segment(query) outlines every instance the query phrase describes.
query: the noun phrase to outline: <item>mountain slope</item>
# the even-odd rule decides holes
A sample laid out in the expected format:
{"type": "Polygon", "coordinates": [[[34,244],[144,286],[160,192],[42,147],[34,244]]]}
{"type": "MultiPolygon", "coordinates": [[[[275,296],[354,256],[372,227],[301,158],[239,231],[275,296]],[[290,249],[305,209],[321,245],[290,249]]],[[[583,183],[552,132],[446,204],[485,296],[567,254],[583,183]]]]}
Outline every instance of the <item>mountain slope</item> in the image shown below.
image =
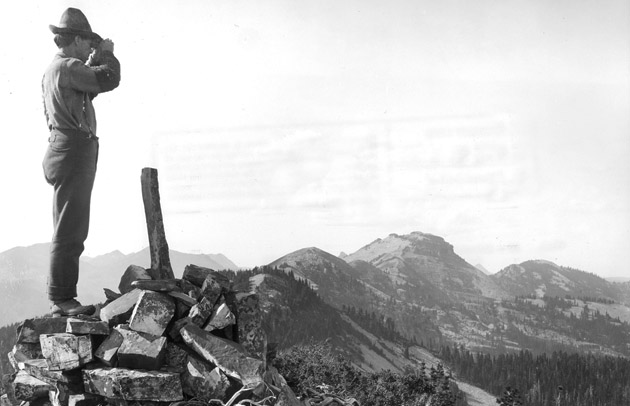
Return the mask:
{"type": "Polygon", "coordinates": [[[625,301],[622,289],[616,284],[611,283],[596,275],[575,269],[559,266],[550,261],[540,260],[531,260],[518,264],[510,265],[491,277],[504,289],[514,296],[525,296],[534,294],[538,297],[549,296],[562,298],[566,296],[606,299],[617,301],[625,301]]]}
{"type": "Polygon", "coordinates": [[[375,314],[393,324],[405,337],[418,340],[433,348],[449,343],[462,345],[473,351],[496,353],[529,349],[535,353],[552,349],[568,351],[593,351],[613,355],[630,354],[626,336],[630,331],[630,308],[617,300],[624,297],[624,284],[612,284],[593,275],[542,261],[530,261],[496,275],[488,276],[468,263],[454,252],[453,246],[440,237],[415,231],[407,236],[392,234],[383,239],[378,239],[352,254],[343,256],[343,260],[316,248],[302,249],[285,256],[270,264],[300,277],[317,287],[320,296],[338,309],[375,314]],[[517,299],[516,296],[542,295],[542,289],[547,295],[544,300],[517,299]],[[567,293],[575,298],[565,300],[567,293]]]}
{"type": "Polygon", "coordinates": [[[371,302],[367,295],[367,288],[357,280],[358,272],[344,261],[316,247],[309,247],[286,255],[267,265],[272,268],[277,268],[287,273],[292,273],[296,278],[305,280],[323,299],[339,308],[345,305],[363,307],[369,306],[371,302]]]}
{"type": "Polygon", "coordinates": [[[349,263],[359,260],[367,262],[378,268],[390,277],[393,283],[397,285],[411,285],[402,289],[410,289],[412,294],[428,296],[443,293],[446,297],[441,296],[436,299],[440,301],[457,301],[469,296],[481,296],[491,299],[499,299],[506,296],[505,292],[487,275],[468,263],[454,252],[453,246],[440,237],[419,232],[414,232],[407,235],[391,234],[384,239],[378,239],[354,253],[347,256],[343,259],[349,263]]]}

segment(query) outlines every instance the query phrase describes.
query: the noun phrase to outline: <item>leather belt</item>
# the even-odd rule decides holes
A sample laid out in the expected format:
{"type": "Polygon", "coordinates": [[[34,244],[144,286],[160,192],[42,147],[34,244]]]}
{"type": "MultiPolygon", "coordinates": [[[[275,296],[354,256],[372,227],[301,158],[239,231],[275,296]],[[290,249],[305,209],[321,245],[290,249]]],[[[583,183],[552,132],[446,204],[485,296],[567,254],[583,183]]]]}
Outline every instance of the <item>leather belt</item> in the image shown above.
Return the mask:
{"type": "Polygon", "coordinates": [[[87,139],[91,139],[98,140],[98,137],[94,135],[90,132],[82,131],[84,130],[65,128],[51,128],[51,135],[54,135],[55,132],[57,132],[67,136],[80,138],[87,139]]]}

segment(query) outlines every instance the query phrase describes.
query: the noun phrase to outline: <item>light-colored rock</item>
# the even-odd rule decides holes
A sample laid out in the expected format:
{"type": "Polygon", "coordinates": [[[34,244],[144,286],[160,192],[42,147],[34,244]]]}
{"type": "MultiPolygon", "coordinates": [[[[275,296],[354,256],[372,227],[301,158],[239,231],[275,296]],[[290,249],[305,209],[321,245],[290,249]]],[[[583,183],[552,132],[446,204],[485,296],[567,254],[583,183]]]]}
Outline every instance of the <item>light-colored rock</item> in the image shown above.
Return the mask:
{"type": "Polygon", "coordinates": [[[78,336],[66,333],[58,334],[41,334],[40,341],[43,356],[45,357],[50,370],[69,370],[80,367],[93,360],[91,337],[86,335],[78,336]]]}
{"type": "Polygon", "coordinates": [[[175,309],[175,305],[174,301],[169,295],[162,293],[150,291],[142,291],[129,321],[129,327],[133,330],[140,332],[147,333],[156,336],[161,336],[174,315],[175,309]]]}
{"type": "Polygon", "coordinates": [[[5,393],[1,396],[0,397],[0,406],[16,406],[20,404],[16,401],[15,403],[13,402],[9,399],[9,395],[5,393]]]}
{"type": "Polygon", "coordinates": [[[32,376],[50,385],[51,389],[49,392],[49,400],[53,406],[66,406],[68,403],[68,399],[71,394],[79,393],[83,393],[83,384],[81,371],[77,369],[70,371],[55,371],[49,369],[46,360],[41,359],[31,360],[24,363],[24,370],[32,376]]]}
{"type": "Polygon", "coordinates": [[[122,324],[128,321],[132,313],[139,298],[143,291],[138,289],[134,289],[111,302],[101,309],[100,315],[100,319],[112,325],[122,324]]]}
{"type": "Polygon", "coordinates": [[[230,310],[226,303],[222,303],[222,304],[215,308],[210,318],[208,323],[204,326],[204,330],[211,331],[223,329],[236,323],[236,317],[230,310]]]}
{"type": "Polygon", "coordinates": [[[114,399],[139,400],[167,402],[172,402],[183,400],[183,394],[179,374],[170,372],[134,370],[121,368],[98,368],[94,369],[84,369],[83,375],[86,392],[114,399]]]}
{"type": "Polygon", "coordinates": [[[188,346],[204,359],[212,363],[218,367],[227,375],[241,382],[243,386],[254,388],[262,382],[263,361],[250,357],[242,346],[229,340],[224,339],[214,336],[191,323],[183,327],[180,331],[182,337],[188,346]]]}
{"type": "Polygon", "coordinates": [[[157,336],[153,336],[132,331],[125,335],[122,343],[117,352],[118,366],[122,368],[156,370],[160,369],[164,361],[166,353],[166,345],[167,341],[165,337],[157,336]]]}
{"type": "Polygon", "coordinates": [[[122,276],[118,287],[121,294],[125,294],[133,290],[135,288],[131,285],[134,281],[143,280],[151,280],[151,277],[149,273],[145,268],[135,265],[129,265],[122,276]]]}
{"type": "Polygon", "coordinates": [[[118,327],[111,330],[111,334],[102,342],[94,353],[94,356],[100,360],[106,365],[111,367],[116,366],[118,358],[117,355],[119,347],[122,345],[124,338],[120,331],[118,327]]]}
{"type": "Polygon", "coordinates": [[[206,362],[200,360],[189,355],[185,371],[181,376],[183,391],[187,395],[206,402],[213,399],[225,400],[226,392],[230,385],[229,380],[218,367],[212,367],[206,362]]]}
{"type": "Polygon", "coordinates": [[[75,334],[82,334],[105,335],[109,335],[110,331],[108,323],[103,321],[96,321],[86,320],[75,318],[68,318],[66,325],[66,331],[64,332],[75,334]]]}
{"type": "Polygon", "coordinates": [[[103,397],[97,395],[86,393],[70,395],[68,401],[68,406],[98,406],[104,403],[103,397]]]}

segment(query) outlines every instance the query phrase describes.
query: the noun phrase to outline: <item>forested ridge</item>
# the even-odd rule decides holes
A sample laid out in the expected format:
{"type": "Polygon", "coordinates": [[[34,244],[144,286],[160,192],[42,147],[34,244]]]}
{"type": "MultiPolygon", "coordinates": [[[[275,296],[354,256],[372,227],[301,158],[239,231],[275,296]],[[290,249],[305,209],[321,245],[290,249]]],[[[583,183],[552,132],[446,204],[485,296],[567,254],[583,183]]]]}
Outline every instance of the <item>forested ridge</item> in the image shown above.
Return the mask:
{"type": "Polygon", "coordinates": [[[440,357],[450,368],[456,378],[466,381],[498,396],[508,387],[517,389],[524,406],[613,406],[630,405],[630,360],[626,358],[588,354],[569,353],[560,351],[534,356],[530,351],[494,356],[479,353],[475,354],[463,348],[454,346],[441,348],[440,357]]]}
{"type": "Polygon", "coordinates": [[[504,337],[520,343],[524,347],[536,353],[546,352],[550,354],[553,350],[578,351],[587,351],[599,350],[603,347],[611,349],[626,356],[630,356],[630,348],[627,343],[630,336],[630,324],[606,313],[602,313],[594,307],[593,303],[607,303],[605,299],[583,298],[575,298],[568,296],[564,298],[545,296],[541,299],[544,305],[539,305],[533,297],[516,297],[512,301],[502,301],[507,326],[501,333],[504,337]],[[546,331],[554,331],[564,335],[572,340],[567,339],[565,345],[536,337],[546,331]],[[526,321],[533,329],[533,337],[524,336],[517,325],[526,321]]]}

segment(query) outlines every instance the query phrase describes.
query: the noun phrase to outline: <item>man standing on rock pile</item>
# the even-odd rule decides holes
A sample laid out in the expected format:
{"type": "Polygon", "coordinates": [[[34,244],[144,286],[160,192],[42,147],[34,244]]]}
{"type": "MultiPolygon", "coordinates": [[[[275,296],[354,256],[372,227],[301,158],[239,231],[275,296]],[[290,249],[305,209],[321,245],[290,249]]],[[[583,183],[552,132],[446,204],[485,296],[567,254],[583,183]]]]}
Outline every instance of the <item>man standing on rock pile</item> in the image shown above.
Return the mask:
{"type": "Polygon", "coordinates": [[[84,243],[88,234],[91,196],[97,164],[99,146],[96,131],[96,119],[92,100],[97,94],[115,89],[120,82],[120,65],[113,53],[114,45],[111,40],[102,38],[93,32],[85,15],[77,8],[69,8],[63,12],[58,26],[48,26],[54,35],[54,41],[59,50],[44,75],[42,81],[43,102],[48,128],[50,132],[49,145],[43,161],[43,168],[46,181],[54,187],[53,202],[53,220],[54,230],[50,251],[50,269],[48,279],[48,295],[53,316],[62,316],[94,313],[94,306],[84,306],[76,300],[79,271],[79,259],[84,249],[84,243]]]}

